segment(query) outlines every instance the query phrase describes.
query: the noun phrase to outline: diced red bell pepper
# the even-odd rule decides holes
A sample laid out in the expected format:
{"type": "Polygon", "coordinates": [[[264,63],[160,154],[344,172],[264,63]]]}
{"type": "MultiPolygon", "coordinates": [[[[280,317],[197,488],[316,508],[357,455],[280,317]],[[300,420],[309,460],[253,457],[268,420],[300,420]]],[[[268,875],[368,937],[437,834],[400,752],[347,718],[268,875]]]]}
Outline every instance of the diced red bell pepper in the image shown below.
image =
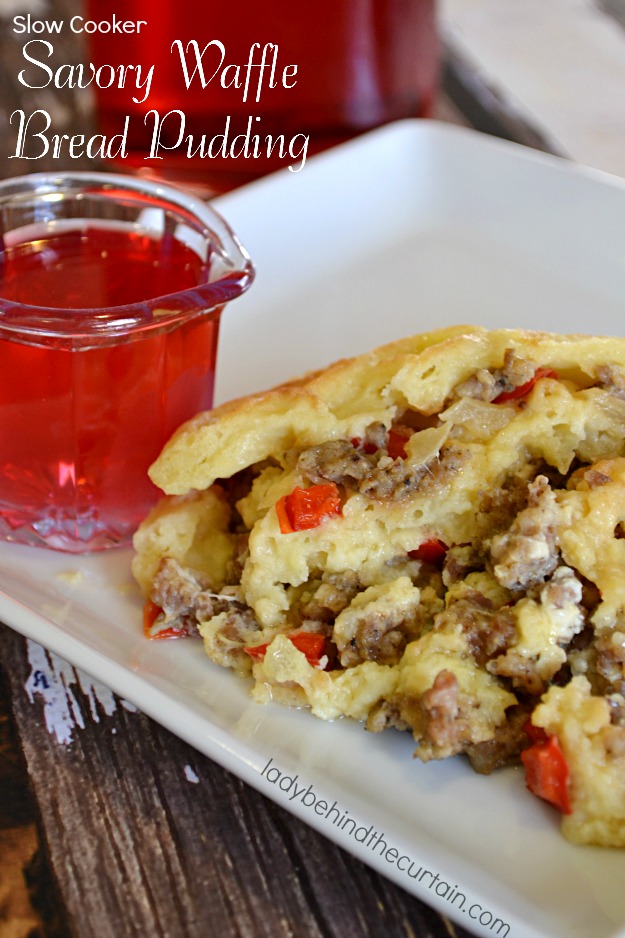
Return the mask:
{"type": "Polygon", "coordinates": [[[538,367],[532,378],[528,381],[507,392],[503,392],[494,399],[493,403],[498,404],[505,403],[519,399],[527,395],[533,388],[537,381],[545,377],[554,378],[558,377],[557,372],[552,369],[543,367],[538,367]]]}
{"type": "MultiPolygon", "coordinates": [[[[318,667],[325,653],[326,640],[324,636],[318,633],[306,632],[295,632],[286,636],[298,650],[304,653],[309,663],[314,667],[318,667]]],[[[270,643],[268,642],[260,645],[244,647],[244,651],[248,654],[255,660],[263,660],[270,643]]]]}
{"type": "Polygon", "coordinates": [[[389,456],[393,459],[405,459],[407,455],[405,447],[409,439],[411,434],[407,432],[401,432],[391,427],[388,433],[387,447],[386,448],[389,456]]]}
{"type": "Polygon", "coordinates": [[[564,814],[572,814],[569,789],[569,768],[556,735],[545,735],[545,739],[540,738],[528,748],[521,752],[521,759],[525,768],[527,788],[534,794],[552,804],[564,814]]]}
{"type": "Polygon", "coordinates": [[[151,640],[156,640],[188,637],[189,631],[186,626],[177,627],[171,626],[151,635],[151,630],[157,618],[163,611],[158,605],[148,599],[144,605],[143,614],[143,625],[145,637],[151,640]]]}
{"type": "Polygon", "coordinates": [[[291,493],[278,500],[276,507],[281,533],[285,534],[297,531],[315,528],[327,519],[341,514],[341,508],[339,490],[335,483],[331,482],[312,486],[308,488],[295,487],[291,493]]]}
{"type": "MultiPolygon", "coordinates": [[[[405,447],[406,443],[411,435],[408,431],[401,431],[391,427],[388,432],[386,450],[389,456],[393,459],[402,459],[406,458],[407,454],[405,447]]],[[[375,444],[359,438],[352,438],[351,442],[354,447],[358,449],[362,449],[366,454],[373,454],[377,452],[378,448],[375,444]]]]}
{"type": "Polygon", "coordinates": [[[378,451],[378,447],[374,443],[366,441],[356,437],[351,439],[351,444],[357,449],[363,448],[362,449],[365,454],[372,455],[378,451]]]}
{"type": "Polygon", "coordinates": [[[416,549],[408,552],[409,557],[427,563],[438,565],[442,564],[448,549],[446,545],[436,537],[424,542],[416,549]]]}

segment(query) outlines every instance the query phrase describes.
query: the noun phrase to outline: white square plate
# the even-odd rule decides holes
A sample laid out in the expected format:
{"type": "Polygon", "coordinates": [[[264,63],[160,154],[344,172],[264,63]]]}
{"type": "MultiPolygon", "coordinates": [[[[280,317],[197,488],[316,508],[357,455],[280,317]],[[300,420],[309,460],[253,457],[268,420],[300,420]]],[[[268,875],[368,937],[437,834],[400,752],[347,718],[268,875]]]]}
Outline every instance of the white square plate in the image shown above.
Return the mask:
{"type": "MultiPolygon", "coordinates": [[[[219,200],[219,205],[254,259],[259,274],[251,291],[228,309],[223,320],[217,400],[244,394],[404,335],[458,322],[622,335],[625,324],[625,188],[619,180],[465,130],[417,120],[383,129],[311,161],[300,173],[282,172],[219,200]]],[[[141,634],[141,601],[130,580],[128,550],[76,557],[0,543],[0,619],[75,664],[370,865],[477,935],[533,938],[625,938],[624,851],[572,847],[560,837],[556,813],[526,792],[521,770],[510,769],[487,778],[477,776],[459,759],[423,765],[413,760],[409,734],[370,735],[346,720],[327,725],[302,712],[251,703],[247,685],[206,660],[198,642],[147,643],[141,634]]]]}

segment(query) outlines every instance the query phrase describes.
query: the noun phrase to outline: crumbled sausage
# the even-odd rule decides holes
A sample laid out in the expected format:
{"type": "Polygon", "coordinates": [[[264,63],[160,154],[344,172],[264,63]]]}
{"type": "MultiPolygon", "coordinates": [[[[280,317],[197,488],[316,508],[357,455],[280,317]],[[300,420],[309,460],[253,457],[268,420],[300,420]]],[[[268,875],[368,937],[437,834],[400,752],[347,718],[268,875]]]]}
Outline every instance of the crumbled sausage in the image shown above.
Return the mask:
{"type": "Polygon", "coordinates": [[[491,600],[477,590],[467,589],[462,597],[450,603],[446,609],[436,617],[435,624],[437,628],[447,629],[457,623],[466,635],[469,649],[477,664],[482,666],[494,656],[502,654],[508,647],[516,633],[516,625],[510,609],[504,607],[495,611],[491,600]]]}
{"type": "MultiPolygon", "coordinates": [[[[540,595],[541,601],[544,606],[555,611],[560,611],[569,606],[581,604],[583,596],[583,585],[572,569],[566,566],[561,566],[554,573],[552,577],[541,590],[540,595]]],[[[560,642],[568,642],[579,629],[576,621],[574,630],[569,633],[568,629],[560,629],[560,642]]]]}
{"type": "Polygon", "coordinates": [[[459,694],[460,689],[457,678],[451,671],[442,670],[437,675],[431,688],[423,694],[421,704],[426,720],[425,729],[422,738],[433,745],[436,750],[446,755],[462,751],[466,747],[469,727],[469,722],[460,705],[459,694]]]}
{"type": "MultiPolygon", "coordinates": [[[[514,687],[532,695],[541,694],[544,690],[547,682],[552,679],[565,661],[567,657],[561,649],[569,644],[575,636],[583,630],[585,623],[585,611],[581,605],[582,595],[582,584],[570,567],[562,566],[557,569],[551,579],[540,589],[536,606],[544,615],[549,624],[548,632],[520,632],[518,638],[503,655],[487,662],[486,667],[490,673],[511,679],[514,687]]],[[[517,608],[521,609],[527,600],[521,600],[517,608]]],[[[509,609],[510,615],[514,615],[514,609],[509,609]]]]}
{"type": "Polygon", "coordinates": [[[473,769],[480,774],[489,774],[498,769],[518,762],[520,752],[530,745],[530,739],[524,731],[524,727],[529,717],[530,708],[519,705],[509,708],[506,712],[506,720],[495,728],[493,739],[467,746],[466,753],[473,769]]]}
{"type": "Polygon", "coordinates": [[[409,460],[392,460],[387,456],[379,460],[374,472],[360,483],[359,490],[362,494],[375,498],[385,498],[400,500],[417,491],[433,493],[444,486],[450,477],[461,468],[467,457],[466,453],[458,447],[449,445],[442,448],[439,455],[428,463],[415,466],[411,465],[409,460]]]}
{"type": "Polygon", "coordinates": [[[480,369],[480,370],[460,384],[455,388],[451,399],[469,397],[488,402],[490,402],[496,398],[501,391],[499,388],[496,376],[490,371],[486,369],[480,369]]]}
{"type": "Polygon", "coordinates": [[[469,646],[477,663],[483,665],[488,661],[506,651],[512,642],[516,634],[516,622],[511,608],[503,607],[486,622],[473,619],[466,630],[468,635],[469,646]]]}
{"type": "Polygon", "coordinates": [[[600,631],[595,641],[595,648],[597,653],[596,666],[597,672],[608,685],[608,689],[619,694],[625,694],[625,633],[619,629],[605,629],[600,631]]]}
{"type": "Polygon", "coordinates": [[[466,457],[463,451],[453,446],[444,447],[438,456],[426,464],[412,465],[408,459],[392,459],[385,449],[379,449],[372,453],[364,452],[349,440],[333,440],[307,448],[301,452],[297,460],[297,467],[308,480],[315,484],[330,481],[352,488],[372,498],[399,500],[418,490],[432,490],[443,485],[451,474],[458,471],[466,457]]]}
{"type": "Polygon", "coordinates": [[[492,371],[482,369],[456,387],[452,395],[452,399],[467,397],[476,398],[483,401],[492,402],[502,393],[511,391],[529,382],[534,376],[536,369],[536,365],[516,356],[512,348],[505,351],[503,367],[492,371]]]}
{"type": "Polygon", "coordinates": [[[365,448],[381,450],[386,448],[388,441],[388,431],[383,423],[377,421],[368,425],[365,431],[364,438],[362,442],[365,448]]]}
{"type": "Polygon", "coordinates": [[[151,597],[152,601],[164,611],[169,618],[175,618],[194,612],[199,596],[205,591],[211,591],[212,587],[207,577],[200,573],[184,568],[176,561],[170,558],[163,558],[153,582],[151,597]]]}
{"type": "Polygon", "coordinates": [[[417,638],[421,630],[421,617],[417,614],[407,617],[400,611],[395,614],[383,614],[374,612],[362,618],[358,623],[351,640],[339,648],[341,666],[352,667],[364,661],[373,661],[385,665],[392,665],[398,662],[408,642],[417,638]]]}
{"type": "Polygon", "coordinates": [[[468,573],[483,568],[484,564],[484,559],[475,545],[456,545],[449,548],[445,556],[442,573],[443,584],[448,587],[464,579],[468,573]]]}
{"type": "Polygon", "coordinates": [[[424,465],[414,468],[402,459],[392,460],[388,455],[379,460],[373,471],[362,482],[359,489],[362,493],[375,498],[402,498],[419,488],[419,484],[428,471],[424,465]]]}
{"type": "Polygon", "coordinates": [[[525,590],[543,581],[556,569],[559,555],[556,540],[557,504],[546,476],[538,476],[529,486],[528,506],[519,513],[508,530],[494,537],[491,544],[491,557],[496,578],[505,587],[512,590],[525,590]]]}
{"type": "Polygon", "coordinates": [[[317,484],[326,481],[332,481],[338,484],[355,486],[362,480],[367,478],[373,473],[378,458],[376,454],[367,454],[360,451],[349,440],[333,440],[314,446],[302,451],[297,461],[297,467],[312,483],[317,484]]]}
{"type": "Polygon", "coordinates": [[[173,558],[163,558],[154,579],[150,599],[161,608],[163,615],[163,624],[168,627],[184,623],[193,630],[197,629],[197,625],[222,612],[227,612],[231,629],[240,626],[246,630],[258,627],[252,612],[249,608],[238,602],[228,593],[219,594],[214,592],[207,577],[201,573],[184,568],[173,558]]]}
{"type": "Polygon", "coordinates": [[[527,478],[523,479],[512,476],[501,486],[486,492],[482,493],[479,506],[479,514],[478,518],[485,535],[492,536],[509,528],[517,514],[526,507],[528,496],[527,478]]]}
{"type": "Polygon", "coordinates": [[[402,731],[411,731],[419,746],[416,754],[423,761],[454,755],[464,750],[471,737],[468,717],[463,711],[459,685],[456,676],[450,670],[442,670],[437,675],[431,688],[423,694],[398,693],[377,702],[370,711],[366,723],[366,729],[371,732],[381,732],[391,727],[402,731]]]}
{"type": "Polygon", "coordinates": [[[359,587],[358,575],[349,570],[342,573],[335,573],[324,576],[321,583],[314,593],[310,600],[302,605],[301,612],[304,619],[310,619],[322,622],[331,622],[351,601],[358,591],[359,587]]]}

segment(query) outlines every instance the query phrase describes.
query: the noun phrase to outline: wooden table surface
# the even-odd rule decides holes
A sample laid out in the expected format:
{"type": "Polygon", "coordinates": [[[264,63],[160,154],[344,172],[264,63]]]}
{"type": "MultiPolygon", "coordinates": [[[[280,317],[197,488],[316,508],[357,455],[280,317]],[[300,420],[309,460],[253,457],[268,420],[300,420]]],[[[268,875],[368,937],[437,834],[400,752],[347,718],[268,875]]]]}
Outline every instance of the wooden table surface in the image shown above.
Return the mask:
{"type": "MultiPolygon", "coordinates": [[[[0,938],[144,938],[149,935],[167,938],[342,938],[461,938],[468,933],[362,864],[155,723],[36,645],[0,624],[0,938]],[[53,695],[58,725],[46,720],[43,701],[53,695]]],[[[625,0],[446,0],[440,8],[445,54],[438,116],[625,175],[625,0]]],[[[13,14],[28,11],[62,18],[78,8],[79,0],[0,0],[0,173],[4,176],[32,171],[33,167],[9,158],[14,130],[8,118],[22,100],[15,78],[21,49],[9,26],[13,14]]],[[[90,116],[88,97],[66,89],[53,97],[42,91],[37,106],[55,109],[56,119],[68,127],[86,126],[90,116]]],[[[79,61],[83,53],[75,38],[61,37],[55,43],[58,61],[79,61]]],[[[35,168],[48,168],[42,159],[35,168]]]]}

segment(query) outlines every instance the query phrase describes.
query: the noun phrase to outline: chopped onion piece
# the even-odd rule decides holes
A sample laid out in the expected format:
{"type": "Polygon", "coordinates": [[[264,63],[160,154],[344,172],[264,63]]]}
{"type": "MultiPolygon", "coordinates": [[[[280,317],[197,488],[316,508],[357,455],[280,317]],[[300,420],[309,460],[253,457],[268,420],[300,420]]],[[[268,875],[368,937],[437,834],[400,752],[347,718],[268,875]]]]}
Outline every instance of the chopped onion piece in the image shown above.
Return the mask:
{"type": "Polygon", "coordinates": [[[407,457],[413,466],[425,465],[435,458],[451,432],[451,424],[435,428],[426,428],[411,435],[405,446],[407,457]]]}
{"type": "Polygon", "coordinates": [[[505,405],[498,405],[473,398],[461,398],[440,414],[439,418],[447,424],[453,424],[453,436],[465,442],[490,440],[497,432],[505,427],[514,416],[514,409],[505,405]]]}

